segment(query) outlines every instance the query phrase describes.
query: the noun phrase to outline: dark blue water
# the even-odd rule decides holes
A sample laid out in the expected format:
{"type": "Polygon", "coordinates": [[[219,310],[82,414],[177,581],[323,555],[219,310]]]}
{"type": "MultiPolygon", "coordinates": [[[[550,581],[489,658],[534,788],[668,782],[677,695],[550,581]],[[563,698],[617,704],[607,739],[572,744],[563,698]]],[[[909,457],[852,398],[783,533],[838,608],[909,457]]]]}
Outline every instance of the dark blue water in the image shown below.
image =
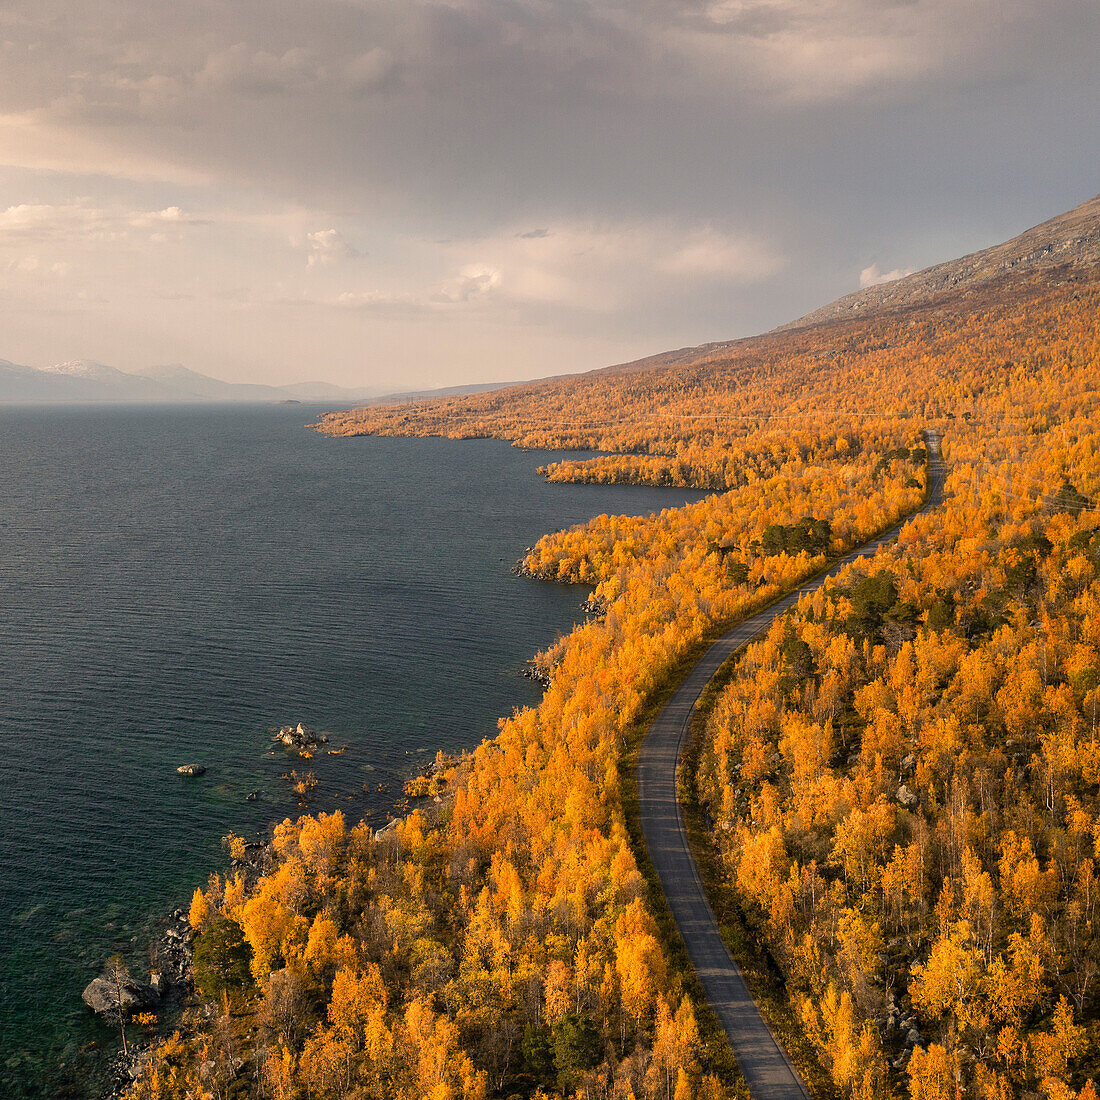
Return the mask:
{"type": "Polygon", "coordinates": [[[248,835],[301,809],[283,776],[295,763],[269,745],[269,727],[299,720],[329,733],[343,756],[318,755],[311,764],[319,781],[307,807],[381,820],[400,794],[401,782],[435,749],[456,750],[495,735],[497,717],[537,700],[538,688],[519,674],[526,660],[581,618],[578,590],[515,578],[510,567],[541,534],[605,511],[643,513],[698,497],[684,491],[545,485],[534,470],[553,456],[483,441],[330,439],[305,430],[301,408],[209,410],[5,410],[0,418],[0,1096],[79,1094],[112,1036],[84,1010],[79,993],[108,955],[121,949],[139,968],[157,916],[180,903],[225,859],[218,840],[231,830],[248,835]],[[174,769],[187,761],[208,766],[202,779],[183,779],[174,769]]]}

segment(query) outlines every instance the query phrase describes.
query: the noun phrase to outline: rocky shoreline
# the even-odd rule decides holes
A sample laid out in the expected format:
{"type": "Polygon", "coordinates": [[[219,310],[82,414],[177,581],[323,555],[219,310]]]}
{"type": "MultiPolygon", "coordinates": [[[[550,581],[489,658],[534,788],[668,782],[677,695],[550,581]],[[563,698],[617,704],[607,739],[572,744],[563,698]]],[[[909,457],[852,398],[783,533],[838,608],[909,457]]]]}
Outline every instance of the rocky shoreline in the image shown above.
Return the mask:
{"type": "MultiPolygon", "coordinates": [[[[178,1013],[191,999],[193,992],[193,934],[186,911],[180,906],[169,915],[163,932],[150,948],[151,963],[148,983],[131,976],[123,963],[109,962],[105,972],[91,981],[83,990],[82,1001],[109,1025],[117,1024],[119,1015],[128,1023],[134,1015],[149,1013],[159,1016],[178,1013]]],[[[121,1095],[139,1076],[154,1044],[133,1036],[126,1051],[119,1051],[110,1061],[107,1071],[108,1096],[121,1095]]]]}
{"type": "MultiPolygon", "coordinates": [[[[118,955],[108,962],[103,972],[89,982],[81,994],[85,1005],[118,1034],[120,1016],[126,1025],[127,1048],[110,1056],[102,1082],[104,1100],[113,1100],[124,1095],[144,1072],[154,1049],[181,1019],[185,1010],[197,1008],[194,974],[194,949],[197,937],[190,924],[188,909],[178,906],[164,920],[163,930],[149,947],[150,966],[147,981],[131,973],[118,955]],[[148,1014],[156,1019],[142,1020],[148,1014]]],[[[440,752],[404,785],[407,798],[395,807],[399,812],[407,808],[408,797],[436,804],[430,808],[437,811],[447,796],[449,775],[463,759],[440,752]]],[[[273,867],[272,824],[266,833],[244,843],[230,862],[230,873],[240,873],[249,888],[273,867]]],[[[271,740],[303,755],[328,742],[328,736],[301,724],[273,729],[271,740]]],[[[397,827],[400,818],[394,818],[374,832],[379,841],[397,827]]]]}
{"type": "MultiPolygon", "coordinates": [[[[154,1013],[158,1018],[158,1032],[163,1032],[167,1017],[174,1021],[185,1009],[194,1005],[193,951],[195,939],[186,908],[178,907],[167,917],[164,930],[151,946],[149,954],[152,961],[148,983],[132,978],[117,984],[105,973],[91,981],[82,993],[83,1002],[109,1026],[117,1026],[116,1004],[120,1003],[128,1027],[132,1018],[144,1013],[154,1013]]],[[[161,1036],[129,1035],[128,1049],[112,1056],[106,1070],[106,1098],[122,1096],[140,1076],[161,1036]]],[[[260,838],[245,843],[243,856],[231,860],[230,867],[235,872],[241,872],[249,885],[271,868],[271,841],[260,838]]]]}
{"type": "Polygon", "coordinates": [[[128,974],[112,978],[102,975],[92,980],[81,993],[84,1003],[97,1014],[104,1015],[121,1008],[125,1012],[160,1009],[183,1001],[190,994],[192,981],[192,933],[185,910],[178,908],[170,915],[167,927],[150,952],[152,960],[148,983],[142,983],[128,974]]]}
{"type": "MultiPolygon", "coordinates": [[[[81,996],[85,1005],[110,1026],[131,1025],[135,1018],[152,1017],[158,1030],[162,1030],[163,1016],[177,1014],[192,1001],[194,990],[193,950],[195,936],[186,908],[178,907],[166,917],[162,934],[150,945],[148,980],[132,973],[121,955],[108,960],[103,971],[86,985],[81,996]]],[[[155,1042],[142,1033],[127,1035],[127,1050],[119,1051],[111,1060],[108,1071],[109,1095],[121,1094],[140,1074],[143,1064],[155,1042]]],[[[270,868],[270,840],[259,838],[245,843],[231,861],[232,871],[242,873],[246,882],[252,882],[270,868]]],[[[319,733],[300,723],[276,728],[271,739],[304,756],[329,741],[327,734],[319,733]]],[[[207,770],[202,764],[185,764],[176,768],[179,774],[190,777],[201,776],[207,770]]],[[[246,799],[254,801],[260,792],[251,792],[246,799]]]]}
{"type": "Polygon", "coordinates": [[[521,671],[521,675],[525,678],[535,681],[544,687],[549,687],[551,678],[548,672],[536,666],[533,662],[529,662],[521,671]]]}

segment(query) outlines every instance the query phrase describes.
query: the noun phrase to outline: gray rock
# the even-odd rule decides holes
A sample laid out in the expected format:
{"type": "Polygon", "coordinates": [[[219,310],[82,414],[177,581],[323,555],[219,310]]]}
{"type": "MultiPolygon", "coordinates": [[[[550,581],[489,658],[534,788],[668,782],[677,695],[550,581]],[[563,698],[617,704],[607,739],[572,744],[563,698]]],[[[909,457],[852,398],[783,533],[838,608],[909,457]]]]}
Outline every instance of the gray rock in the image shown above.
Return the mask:
{"type": "Polygon", "coordinates": [[[195,777],[203,775],[207,770],[205,766],[191,763],[182,765],[177,768],[177,772],[182,775],[195,777]]]}
{"type": "Polygon", "coordinates": [[[82,992],[82,1001],[97,1014],[108,1014],[121,1007],[124,1012],[130,1012],[143,1008],[155,1006],[159,1001],[159,996],[153,988],[134,982],[125,982],[119,990],[103,975],[93,980],[82,992]]]}
{"type": "Polygon", "coordinates": [[[898,787],[896,797],[898,802],[908,808],[915,806],[918,802],[918,798],[914,792],[904,784],[898,787]]]}
{"type": "Polygon", "coordinates": [[[312,749],[328,742],[328,736],[323,733],[318,733],[300,722],[295,726],[282,726],[273,735],[272,740],[299,751],[312,749]]]}
{"type": "Polygon", "coordinates": [[[905,1042],[906,1046],[914,1046],[919,1045],[922,1041],[922,1037],[919,1031],[912,1027],[906,1035],[905,1042]]]}

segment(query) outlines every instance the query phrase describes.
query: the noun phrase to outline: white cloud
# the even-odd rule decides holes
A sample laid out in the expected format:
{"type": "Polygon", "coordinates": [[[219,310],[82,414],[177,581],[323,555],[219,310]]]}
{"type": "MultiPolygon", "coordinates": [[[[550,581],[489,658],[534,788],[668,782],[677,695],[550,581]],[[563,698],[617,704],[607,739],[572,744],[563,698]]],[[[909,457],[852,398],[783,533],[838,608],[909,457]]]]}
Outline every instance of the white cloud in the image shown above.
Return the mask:
{"type": "MultiPolygon", "coordinates": [[[[0,245],[50,241],[67,244],[100,244],[114,242],[133,237],[133,230],[163,229],[188,224],[202,224],[202,219],[192,218],[176,206],[154,211],[129,211],[124,209],[95,207],[84,200],[66,204],[19,204],[0,211],[0,245]]],[[[145,235],[150,241],[164,235],[155,233],[145,235]]]]}
{"type": "Polygon", "coordinates": [[[480,264],[472,264],[464,267],[454,279],[448,281],[436,297],[438,301],[454,303],[468,303],[485,300],[502,285],[502,273],[495,268],[480,264]]]}
{"type": "MultiPolygon", "coordinates": [[[[339,308],[375,311],[397,311],[404,312],[415,311],[425,308],[426,303],[423,299],[411,294],[392,293],[375,290],[344,292],[337,297],[335,303],[339,308]]],[[[308,303],[312,304],[326,304],[324,303],[308,303]]]]}
{"type": "Polygon", "coordinates": [[[686,286],[751,284],[769,277],[784,265],[778,250],[752,235],[656,221],[645,223],[602,224],[562,223],[538,232],[506,232],[489,239],[451,241],[444,249],[456,257],[476,251],[479,263],[496,274],[491,288],[510,301],[553,304],[589,312],[606,312],[622,308],[626,303],[657,299],[686,286]]]}
{"type": "Polygon", "coordinates": [[[187,214],[178,206],[171,206],[160,210],[134,213],[129,220],[129,224],[136,228],[166,227],[187,224],[207,224],[206,220],[187,214]]]}
{"type": "Polygon", "coordinates": [[[7,270],[20,273],[47,276],[54,278],[65,278],[72,272],[72,265],[63,261],[52,262],[42,260],[37,254],[25,254],[7,262],[7,270]]]}
{"type": "MultiPolygon", "coordinates": [[[[346,291],[338,295],[334,302],[338,307],[379,312],[403,313],[432,311],[447,312],[491,303],[497,290],[501,285],[502,276],[499,271],[482,265],[470,264],[440,284],[412,291],[399,291],[372,289],[357,291],[346,291]]],[[[327,304],[324,300],[313,304],[327,304]]]]}
{"type": "Polygon", "coordinates": [[[337,229],[329,229],[306,233],[305,247],[308,253],[307,260],[307,267],[325,266],[352,259],[358,258],[360,254],[337,229]]]}
{"type": "Polygon", "coordinates": [[[670,252],[656,261],[659,268],[674,274],[685,276],[715,277],[740,282],[753,282],[772,274],[781,266],[781,261],[774,251],[756,239],[726,234],[705,228],[684,232],[682,243],[672,243],[670,252]]]}
{"type": "Polygon", "coordinates": [[[496,309],[501,315],[549,310],[604,315],[666,302],[669,298],[705,288],[744,285],[766,279],[784,265],[783,256],[757,238],[718,231],[713,228],[633,223],[597,226],[565,223],[534,231],[504,231],[489,237],[402,242],[416,270],[437,273],[401,289],[346,290],[335,299],[339,306],[370,309],[450,311],[496,309]]]}
{"type": "Polygon", "coordinates": [[[861,270],[859,278],[859,284],[861,289],[898,280],[912,274],[912,269],[895,269],[884,272],[880,270],[877,262],[861,270]]]}
{"type": "Polygon", "coordinates": [[[347,62],[343,68],[343,75],[348,88],[354,92],[363,93],[372,91],[382,86],[394,71],[395,63],[393,55],[383,47],[374,47],[361,53],[347,62]]]}

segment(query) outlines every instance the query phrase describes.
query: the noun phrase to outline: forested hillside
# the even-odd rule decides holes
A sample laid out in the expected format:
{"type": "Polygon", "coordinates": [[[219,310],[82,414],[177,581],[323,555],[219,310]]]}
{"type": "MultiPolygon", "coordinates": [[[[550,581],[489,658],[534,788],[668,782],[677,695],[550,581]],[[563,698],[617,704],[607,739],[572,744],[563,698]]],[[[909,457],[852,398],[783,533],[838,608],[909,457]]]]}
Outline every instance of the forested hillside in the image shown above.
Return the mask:
{"type": "Polygon", "coordinates": [[[979,294],[722,345],[656,368],[606,372],[430,403],[329,414],[320,429],[335,434],[430,434],[511,439],[518,445],[602,452],[564,457],[544,471],[549,479],[699,485],[715,491],[702,502],[648,517],[607,517],[543,538],[522,562],[530,575],[593,585],[598,612],[538,661],[550,677],[542,703],[501,720],[500,732],[434,783],[438,793],[386,834],[325,814],[278,825],[266,875],[214,877],[192,906],[199,999],[213,1006],[160,1049],[132,1096],[401,1097],[585,1096],[664,1100],[727,1096],[736,1086],[700,1033],[700,1017],[661,935],[626,827],[623,762],[650,699],[702,641],[920,505],[927,479],[921,429],[941,431],[949,473],[944,506],[906,529],[898,548],[857,564],[751,648],[716,704],[700,748],[696,784],[726,879],[785,977],[787,994],[838,1093],[868,1098],[1094,1097],[1088,1078],[1100,1074],[1098,895],[1100,888],[1100,398],[1100,274],[1093,269],[993,281],[979,294]]]}

